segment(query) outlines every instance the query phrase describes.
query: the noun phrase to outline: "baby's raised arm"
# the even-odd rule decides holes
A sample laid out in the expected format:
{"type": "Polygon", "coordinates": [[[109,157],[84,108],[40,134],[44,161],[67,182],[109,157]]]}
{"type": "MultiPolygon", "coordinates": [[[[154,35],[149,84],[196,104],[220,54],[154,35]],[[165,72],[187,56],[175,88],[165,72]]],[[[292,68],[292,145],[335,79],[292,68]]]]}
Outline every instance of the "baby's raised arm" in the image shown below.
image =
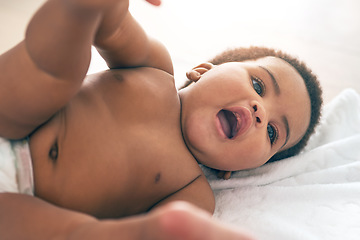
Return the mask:
{"type": "Polygon", "coordinates": [[[110,9],[105,12],[98,31],[95,38],[94,44],[99,52],[106,61],[110,68],[133,67],[142,67],[142,66],[158,68],[167,72],[173,75],[173,65],[169,54],[165,47],[157,41],[147,36],[143,29],[126,9],[125,14],[119,14],[119,10],[115,9],[110,9]]]}
{"type": "MultiPolygon", "coordinates": [[[[24,138],[40,125],[47,121],[50,117],[65,105],[78,91],[87,72],[91,56],[91,46],[94,42],[111,68],[146,66],[156,67],[172,73],[172,66],[169,55],[163,46],[149,39],[132,17],[128,11],[129,0],[49,0],[38,10],[28,25],[25,40],[0,56],[0,136],[12,139],[24,138]]],[[[157,0],[148,0],[152,2],[157,0]]]]}
{"type": "Polygon", "coordinates": [[[49,0],[34,15],[27,28],[25,40],[0,56],[0,99],[0,136],[13,139],[25,137],[41,124],[46,121],[68,101],[78,90],[86,73],[90,60],[90,49],[93,37],[100,21],[101,11],[96,11],[89,13],[84,13],[68,4],[63,0],[49,0]]]}

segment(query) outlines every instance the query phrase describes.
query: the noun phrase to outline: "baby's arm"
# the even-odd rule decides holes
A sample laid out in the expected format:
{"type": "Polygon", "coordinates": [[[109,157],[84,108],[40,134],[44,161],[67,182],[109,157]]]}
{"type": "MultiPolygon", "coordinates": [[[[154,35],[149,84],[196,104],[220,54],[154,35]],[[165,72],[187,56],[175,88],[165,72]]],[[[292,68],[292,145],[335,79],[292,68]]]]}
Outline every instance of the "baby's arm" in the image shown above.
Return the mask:
{"type": "Polygon", "coordinates": [[[0,193],[0,232],[1,240],[20,240],[24,239],[29,240],[47,240],[51,239],[68,240],[96,240],[121,239],[138,240],[153,239],[141,236],[141,228],[145,229],[146,217],[135,217],[119,220],[99,220],[85,214],[57,207],[37,198],[32,197],[27,195],[10,193],[0,193]]]}
{"type": "Polygon", "coordinates": [[[55,239],[55,235],[60,239],[66,239],[65,237],[78,227],[84,224],[95,222],[95,219],[86,215],[55,207],[39,199],[27,195],[10,193],[0,193],[0,231],[1,239],[40,239],[55,239]]]}
{"type": "MultiPolygon", "coordinates": [[[[154,39],[148,37],[142,28],[126,9],[125,14],[119,14],[117,9],[109,9],[104,15],[98,32],[95,39],[94,44],[99,52],[106,61],[110,68],[133,67],[152,67],[160,69],[172,74],[173,74],[173,67],[170,55],[164,46],[154,39]]],[[[155,1],[148,1],[154,3],[155,1]]]]}
{"type": "MultiPolygon", "coordinates": [[[[172,73],[172,67],[169,55],[163,46],[147,38],[143,31],[133,19],[128,11],[128,0],[48,0],[35,14],[28,26],[25,39],[13,48],[0,56],[0,136],[12,139],[18,139],[26,136],[50,118],[70,100],[79,90],[88,68],[91,55],[91,46],[94,42],[111,67],[122,67],[147,66],[156,67],[172,73]]],[[[155,0],[147,0],[151,2],[158,2],[155,0]]]]}
{"type": "Polygon", "coordinates": [[[0,231],[2,240],[14,239],[41,240],[55,239],[78,240],[84,239],[85,240],[100,239],[104,240],[113,239],[144,240],[171,240],[175,239],[194,240],[211,240],[222,239],[233,240],[237,239],[242,240],[251,239],[248,235],[240,231],[231,228],[212,219],[210,215],[195,207],[186,203],[180,202],[169,204],[154,211],[149,214],[118,220],[98,220],[87,215],[56,207],[39,199],[24,195],[8,193],[0,193],[0,231]]]}
{"type": "Polygon", "coordinates": [[[8,138],[23,138],[43,123],[68,102],[70,98],[76,94],[80,87],[87,71],[90,60],[91,45],[100,20],[101,14],[100,10],[87,11],[73,6],[64,0],[49,0],[39,9],[30,22],[27,29],[25,40],[0,56],[0,136],[8,138]]]}

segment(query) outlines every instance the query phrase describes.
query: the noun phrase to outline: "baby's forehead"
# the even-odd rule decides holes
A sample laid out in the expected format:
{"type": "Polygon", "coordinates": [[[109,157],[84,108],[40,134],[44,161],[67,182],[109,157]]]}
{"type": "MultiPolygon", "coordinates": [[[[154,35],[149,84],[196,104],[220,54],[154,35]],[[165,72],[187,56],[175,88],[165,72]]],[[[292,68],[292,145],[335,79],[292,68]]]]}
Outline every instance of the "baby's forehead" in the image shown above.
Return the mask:
{"type": "Polygon", "coordinates": [[[288,62],[280,58],[272,56],[268,56],[266,57],[260,58],[249,62],[249,64],[254,64],[258,66],[262,66],[265,67],[275,75],[278,75],[279,78],[287,78],[287,76],[291,76],[291,82],[296,85],[304,85],[304,81],[303,79],[297,70],[288,62]]]}
{"type": "Polygon", "coordinates": [[[253,63],[258,65],[262,65],[282,67],[289,67],[293,68],[293,66],[291,65],[286,61],[280,58],[273,56],[265,56],[267,57],[262,57],[257,59],[253,59],[244,61],[244,63],[253,63]]]}

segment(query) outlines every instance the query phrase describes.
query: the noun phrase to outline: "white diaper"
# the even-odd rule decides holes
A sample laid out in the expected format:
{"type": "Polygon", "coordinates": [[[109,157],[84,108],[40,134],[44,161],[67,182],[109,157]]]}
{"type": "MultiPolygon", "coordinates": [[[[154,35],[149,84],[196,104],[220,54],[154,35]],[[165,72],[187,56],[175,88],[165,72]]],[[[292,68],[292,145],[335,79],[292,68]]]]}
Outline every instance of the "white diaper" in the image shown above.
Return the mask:
{"type": "Polygon", "coordinates": [[[32,195],[34,194],[34,186],[32,165],[30,152],[29,145],[27,140],[11,141],[0,137],[0,192],[7,192],[22,193],[32,195]]]}

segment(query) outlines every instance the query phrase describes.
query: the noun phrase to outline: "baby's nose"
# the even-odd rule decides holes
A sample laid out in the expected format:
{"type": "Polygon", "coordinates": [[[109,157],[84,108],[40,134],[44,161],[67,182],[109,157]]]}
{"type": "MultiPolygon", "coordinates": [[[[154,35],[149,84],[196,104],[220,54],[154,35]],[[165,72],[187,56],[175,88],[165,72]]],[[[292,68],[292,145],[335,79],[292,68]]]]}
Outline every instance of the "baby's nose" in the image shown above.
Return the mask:
{"type": "Polygon", "coordinates": [[[252,109],[253,107],[253,111],[255,119],[255,125],[260,127],[261,126],[265,124],[266,120],[266,112],[264,107],[263,106],[263,105],[256,101],[254,101],[251,104],[252,109]]]}

